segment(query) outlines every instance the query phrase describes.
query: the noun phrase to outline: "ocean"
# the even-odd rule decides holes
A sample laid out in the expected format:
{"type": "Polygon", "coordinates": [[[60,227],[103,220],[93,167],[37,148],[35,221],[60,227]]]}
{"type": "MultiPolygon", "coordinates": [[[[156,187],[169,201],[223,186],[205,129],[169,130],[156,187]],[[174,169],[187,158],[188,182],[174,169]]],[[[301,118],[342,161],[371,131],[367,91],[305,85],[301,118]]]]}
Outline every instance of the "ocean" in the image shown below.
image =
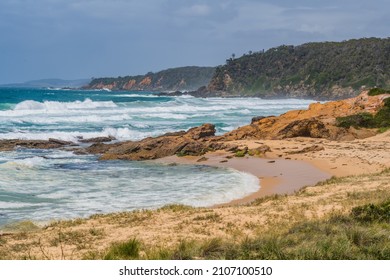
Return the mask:
{"type": "MultiPolygon", "coordinates": [[[[183,204],[193,206],[210,206],[246,196],[258,190],[259,184],[258,177],[231,169],[197,165],[171,166],[149,162],[113,161],[99,161],[96,155],[76,155],[71,152],[62,150],[42,150],[18,149],[10,152],[0,152],[0,225],[26,220],[44,223],[59,219],[86,217],[93,214],[142,209],[153,209],[169,204],[183,204]]],[[[137,140],[151,136],[156,136],[169,132],[184,130],[208,122],[216,125],[218,135],[243,125],[250,123],[252,117],[257,116],[279,115],[291,109],[304,109],[314,101],[289,99],[277,100],[265,100],[258,98],[210,98],[200,99],[189,96],[171,97],[159,97],[150,92],[131,92],[127,91],[40,89],[0,88],[0,139],[32,139],[36,140],[53,138],[76,142],[81,139],[103,136],[114,136],[118,141],[137,140]]]]}

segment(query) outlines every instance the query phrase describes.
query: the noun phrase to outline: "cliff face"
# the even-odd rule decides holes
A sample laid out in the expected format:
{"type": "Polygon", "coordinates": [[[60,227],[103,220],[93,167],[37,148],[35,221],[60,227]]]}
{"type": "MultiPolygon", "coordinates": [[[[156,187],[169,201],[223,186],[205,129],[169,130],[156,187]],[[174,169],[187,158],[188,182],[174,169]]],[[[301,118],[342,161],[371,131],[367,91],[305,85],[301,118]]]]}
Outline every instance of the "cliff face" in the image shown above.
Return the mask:
{"type": "Polygon", "coordinates": [[[232,58],[227,60],[225,65],[217,67],[214,75],[207,88],[210,94],[241,96],[256,96],[270,98],[280,97],[309,98],[320,100],[339,99],[355,96],[365,87],[390,87],[390,39],[369,38],[339,42],[309,43],[298,46],[282,46],[265,51],[248,54],[236,59],[232,58]]]}
{"type": "Polygon", "coordinates": [[[145,75],[131,76],[112,78],[101,78],[93,79],[85,89],[101,89],[106,88],[112,90],[139,90],[162,91],[196,90],[200,87],[205,86],[209,83],[214,73],[215,69],[214,67],[198,67],[193,66],[189,67],[184,67],[168,69],[155,73],[149,73],[145,75]]]}

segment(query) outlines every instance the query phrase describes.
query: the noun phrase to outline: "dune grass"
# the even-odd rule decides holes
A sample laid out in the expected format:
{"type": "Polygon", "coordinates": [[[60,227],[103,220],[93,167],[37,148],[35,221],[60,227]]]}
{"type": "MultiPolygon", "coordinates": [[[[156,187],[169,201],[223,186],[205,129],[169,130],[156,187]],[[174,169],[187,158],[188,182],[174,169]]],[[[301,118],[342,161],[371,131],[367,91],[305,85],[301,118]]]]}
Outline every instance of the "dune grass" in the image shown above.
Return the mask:
{"type": "Polygon", "coordinates": [[[194,240],[183,240],[176,247],[150,248],[135,239],[111,246],[104,258],[109,259],[118,259],[139,258],[139,246],[144,247],[145,254],[140,258],[145,259],[171,259],[180,260],[203,259],[220,259],[224,260],[233,259],[243,260],[258,259],[318,259],[322,260],[353,259],[390,259],[390,200],[377,204],[369,204],[353,208],[348,215],[339,215],[335,214],[326,219],[301,222],[297,223],[292,226],[281,224],[271,228],[266,232],[252,238],[246,238],[239,242],[217,238],[200,241],[194,240]]]}

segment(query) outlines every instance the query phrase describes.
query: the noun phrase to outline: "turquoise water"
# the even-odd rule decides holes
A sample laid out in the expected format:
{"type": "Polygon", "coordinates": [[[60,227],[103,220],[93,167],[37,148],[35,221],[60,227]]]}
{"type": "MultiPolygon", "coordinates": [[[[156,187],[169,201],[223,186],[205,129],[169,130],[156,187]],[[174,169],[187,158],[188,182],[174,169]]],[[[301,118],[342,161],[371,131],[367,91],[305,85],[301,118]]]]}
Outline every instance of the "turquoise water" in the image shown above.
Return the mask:
{"type": "MultiPolygon", "coordinates": [[[[165,166],[148,162],[98,161],[96,156],[84,155],[75,155],[71,152],[58,150],[35,150],[20,149],[10,152],[0,152],[0,225],[21,220],[47,221],[55,219],[83,217],[96,213],[103,213],[144,208],[155,208],[171,203],[180,203],[195,206],[208,206],[218,203],[223,203],[247,195],[258,190],[258,179],[252,175],[228,169],[202,166],[165,166]]],[[[256,98],[234,98],[230,99],[216,98],[199,99],[188,96],[176,97],[158,97],[148,92],[119,92],[40,89],[10,89],[2,88],[0,92],[0,139],[44,139],[53,138],[77,142],[81,138],[104,136],[113,136],[120,141],[141,139],[148,136],[156,136],[168,132],[183,130],[208,122],[215,123],[218,135],[242,125],[249,123],[253,116],[264,115],[278,115],[292,109],[306,108],[311,101],[303,100],[264,100],[256,98]]]]}

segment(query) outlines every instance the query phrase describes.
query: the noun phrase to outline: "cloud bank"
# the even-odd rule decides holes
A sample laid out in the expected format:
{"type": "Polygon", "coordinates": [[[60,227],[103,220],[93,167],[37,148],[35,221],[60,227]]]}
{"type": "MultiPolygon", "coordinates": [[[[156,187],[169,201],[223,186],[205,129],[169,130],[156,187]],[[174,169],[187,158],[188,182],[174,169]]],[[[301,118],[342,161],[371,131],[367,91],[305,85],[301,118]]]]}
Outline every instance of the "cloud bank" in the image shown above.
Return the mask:
{"type": "Polygon", "coordinates": [[[75,78],[139,74],[171,67],[187,65],[221,65],[232,52],[240,55],[250,50],[265,49],[283,44],[299,44],[310,41],[338,41],[352,38],[371,37],[388,37],[390,2],[382,0],[366,1],[359,0],[333,1],[310,1],[306,0],[286,1],[257,1],[253,0],[233,1],[220,0],[210,1],[147,0],[143,1],[127,0],[1,0],[0,6],[0,58],[3,67],[0,68],[0,83],[14,82],[48,77],[75,78]]]}

